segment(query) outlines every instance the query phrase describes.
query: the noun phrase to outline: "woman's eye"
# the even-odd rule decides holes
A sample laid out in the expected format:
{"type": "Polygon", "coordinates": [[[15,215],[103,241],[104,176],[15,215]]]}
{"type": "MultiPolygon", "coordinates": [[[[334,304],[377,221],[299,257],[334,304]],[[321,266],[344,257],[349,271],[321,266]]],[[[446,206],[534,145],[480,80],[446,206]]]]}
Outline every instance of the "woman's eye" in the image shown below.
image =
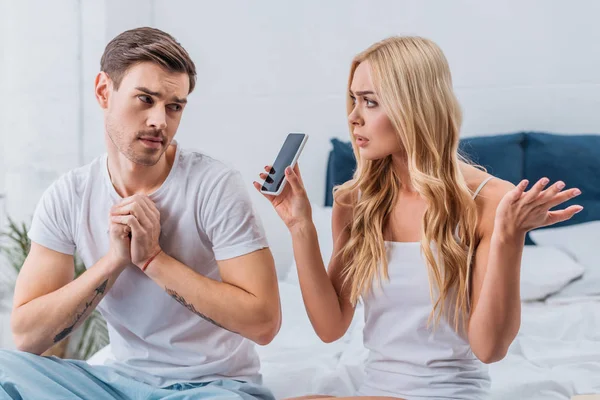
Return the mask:
{"type": "Polygon", "coordinates": [[[365,101],[367,105],[367,107],[371,108],[372,107],[376,107],[377,105],[377,103],[376,102],[369,99],[365,98],[365,101]]]}

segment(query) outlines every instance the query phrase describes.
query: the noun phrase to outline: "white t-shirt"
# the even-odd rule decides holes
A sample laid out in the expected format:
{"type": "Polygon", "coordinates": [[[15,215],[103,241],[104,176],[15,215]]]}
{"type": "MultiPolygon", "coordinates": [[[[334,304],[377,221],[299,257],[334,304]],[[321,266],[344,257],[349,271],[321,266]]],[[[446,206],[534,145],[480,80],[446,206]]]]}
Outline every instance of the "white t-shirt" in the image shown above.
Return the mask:
{"type": "MultiPolygon", "coordinates": [[[[98,307],[108,323],[112,354],[106,364],[129,376],[157,387],[164,387],[180,382],[200,382],[229,378],[260,383],[259,360],[253,343],[239,335],[218,327],[186,309],[135,266],[129,266],[118,278],[98,307]]],[[[161,227],[160,244],[164,252],[201,274],[216,280],[221,280],[216,260],[226,260],[268,247],[262,224],[254,212],[246,186],[238,172],[218,161],[200,153],[184,151],[178,146],[171,171],[161,187],[149,196],[160,211],[161,227]]],[[[46,190],[36,209],[29,234],[31,240],[45,247],[66,254],[73,254],[76,249],[88,269],[106,254],[109,248],[108,221],[110,208],[122,199],[115,190],[110,180],[107,167],[107,155],[102,155],[88,165],[66,173],[46,190]]]]}

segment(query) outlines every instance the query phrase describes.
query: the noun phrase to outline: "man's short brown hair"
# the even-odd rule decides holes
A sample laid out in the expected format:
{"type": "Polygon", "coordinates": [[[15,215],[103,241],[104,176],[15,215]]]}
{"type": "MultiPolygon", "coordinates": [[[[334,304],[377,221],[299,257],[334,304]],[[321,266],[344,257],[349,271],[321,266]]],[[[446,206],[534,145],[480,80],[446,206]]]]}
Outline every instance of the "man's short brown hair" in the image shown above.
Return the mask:
{"type": "Polygon", "coordinates": [[[123,32],[110,41],[106,47],[101,59],[101,70],[108,74],[117,90],[127,70],[133,65],[147,61],[155,63],[169,71],[187,73],[189,77],[189,94],[193,91],[196,79],[196,70],[194,64],[186,50],[170,35],[158,29],[147,27],[142,27],[123,32]]]}

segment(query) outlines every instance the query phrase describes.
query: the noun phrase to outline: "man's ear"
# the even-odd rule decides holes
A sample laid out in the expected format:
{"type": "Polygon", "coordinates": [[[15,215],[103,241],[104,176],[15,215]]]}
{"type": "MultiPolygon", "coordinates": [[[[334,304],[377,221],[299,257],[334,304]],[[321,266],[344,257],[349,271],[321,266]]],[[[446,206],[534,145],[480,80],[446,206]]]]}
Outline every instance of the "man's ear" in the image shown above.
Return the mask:
{"type": "Polygon", "coordinates": [[[113,86],[112,81],[106,72],[100,71],[95,80],[95,95],[98,102],[101,108],[104,109],[108,108],[108,104],[109,94],[113,86]]]}

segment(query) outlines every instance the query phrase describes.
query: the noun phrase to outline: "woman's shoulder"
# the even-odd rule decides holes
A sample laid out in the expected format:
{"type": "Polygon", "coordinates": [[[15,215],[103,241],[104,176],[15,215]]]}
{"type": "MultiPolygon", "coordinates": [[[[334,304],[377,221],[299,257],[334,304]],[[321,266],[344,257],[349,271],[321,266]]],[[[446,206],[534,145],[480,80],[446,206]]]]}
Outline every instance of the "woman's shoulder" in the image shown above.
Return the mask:
{"type": "Polygon", "coordinates": [[[478,204],[484,205],[491,204],[491,205],[496,204],[503,198],[505,194],[514,189],[515,185],[510,182],[494,176],[483,170],[467,164],[461,166],[464,179],[474,197],[477,192],[475,199],[478,204]]]}
{"type": "Polygon", "coordinates": [[[475,198],[475,202],[477,206],[479,223],[478,230],[480,236],[491,234],[494,224],[496,212],[499,204],[506,194],[515,188],[515,185],[510,182],[494,176],[478,168],[465,164],[463,167],[463,175],[471,193],[474,195],[480,189],[475,198]],[[483,187],[479,187],[484,183],[483,187]]]}

